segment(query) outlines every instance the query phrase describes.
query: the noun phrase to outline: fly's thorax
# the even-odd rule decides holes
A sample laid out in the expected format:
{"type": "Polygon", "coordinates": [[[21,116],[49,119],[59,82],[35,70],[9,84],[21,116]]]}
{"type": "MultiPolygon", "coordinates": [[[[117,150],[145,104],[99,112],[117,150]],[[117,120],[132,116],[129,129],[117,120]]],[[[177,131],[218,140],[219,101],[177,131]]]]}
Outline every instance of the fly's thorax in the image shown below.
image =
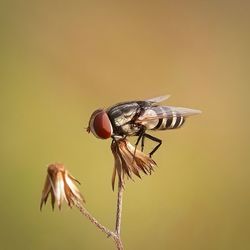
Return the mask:
{"type": "Polygon", "coordinates": [[[126,124],[120,127],[120,128],[122,132],[122,134],[130,136],[137,135],[141,128],[141,127],[135,124],[133,124],[129,123],[131,124],[126,124]]]}
{"type": "Polygon", "coordinates": [[[124,135],[128,135],[130,136],[135,135],[139,132],[140,128],[139,126],[132,122],[132,119],[130,118],[134,116],[130,116],[127,117],[123,115],[117,117],[113,119],[114,130],[114,134],[124,135]]]}
{"type": "Polygon", "coordinates": [[[110,119],[115,126],[122,126],[130,122],[137,113],[140,106],[135,102],[131,102],[133,103],[127,103],[116,105],[112,107],[109,108],[107,112],[110,119]]]}
{"type": "Polygon", "coordinates": [[[119,116],[115,118],[114,117],[114,122],[115,126],[119,127],[122,126],[128,125],[128,123],[130,123],[132,119],[131,117],[133,117],[132,115],[126,116],[124,114],[120,116],[119,116]]]}
{"type": "Polygon", "coordinates": [[[114,134],[123,135],[136,135],[139,130],[138,126],[134,123],[134,119],[137,115],[140,110],[140,107],[138,103],[134,102],[131,102],[127,103],[123,103],[110,107],[107,112],[111,122],[113,124],[114,134]]]}

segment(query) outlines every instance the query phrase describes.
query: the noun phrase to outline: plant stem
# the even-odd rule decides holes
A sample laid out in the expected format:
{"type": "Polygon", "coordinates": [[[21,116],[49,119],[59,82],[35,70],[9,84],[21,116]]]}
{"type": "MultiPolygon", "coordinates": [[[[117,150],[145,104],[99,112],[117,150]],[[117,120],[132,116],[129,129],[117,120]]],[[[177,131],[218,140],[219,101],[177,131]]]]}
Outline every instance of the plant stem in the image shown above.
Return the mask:
{"type": "Polygon", "coordinates": [[[122,202],[123,188],[123,186],[121,182],[119,182],[118,187],[117,205],[116,222],[116,227],[115,232],[112,231],[107,228],[97,221],[97,219],[93,216],[91,214],[78,200],[74,200],[75,206],[78,208],[82,215],[84,215],[88,220],[109,237],[111,237],[114,241],[118,250],[124,250],[120,235],[121,223],[122,202]]]}
{"type": "Polygon", "coordinates": [[[121,224],[122,208],[123,190],[123,180],[119,180],[118,186],[117,203],[116,221],[116,227],[115,229],[116,235],[118,239],[117,249],[119,250],[123,250],[123,244],[122,244],[120,232],[121,232],[121,224]]]}
{"type": "Polygon", "coordinates": [[[90,213],[80,202],[76,201],[75,200],[75,205],[84,216],[92,223],[104,233],[108,236],[106,237],[112,237],[116,242],[117,238],[117,235],[113,232],[104,226],[100,223],[99,223],[95,217],[90,214],[90,213]]]}

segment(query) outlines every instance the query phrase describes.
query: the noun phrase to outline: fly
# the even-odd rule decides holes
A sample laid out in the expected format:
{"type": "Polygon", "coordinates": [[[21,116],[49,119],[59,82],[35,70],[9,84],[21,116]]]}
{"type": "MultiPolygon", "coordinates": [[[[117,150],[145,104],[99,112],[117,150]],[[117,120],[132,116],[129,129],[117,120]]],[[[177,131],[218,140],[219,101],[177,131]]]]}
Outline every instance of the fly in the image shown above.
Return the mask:
{"type": "Polygon", "coordinates": [[[88,132],[92,132],[98,139],[106,139],[111,138],[116,141],[119,138],[125,138],[128,136],[138,136],[137,140],[135,144],[136,148],[140,141],[141,143],[141,149],[143,152],[145,138],[147,138],[157,143],[157,144],[149,154],[150,158],[162,144],[162,140],[149,134],[148,131],[167,130],[176,129],[182,127],[187,117],[201,113],[201,111],[187,108],[170,106],[163,106],[159,104],[170,97],[168,96],[161,96],[155,98],[139,101],[133,101],[118,103],[106,109],[99,109],[93,112],[90,118],[89,125],[87,129],[88,132]]]}

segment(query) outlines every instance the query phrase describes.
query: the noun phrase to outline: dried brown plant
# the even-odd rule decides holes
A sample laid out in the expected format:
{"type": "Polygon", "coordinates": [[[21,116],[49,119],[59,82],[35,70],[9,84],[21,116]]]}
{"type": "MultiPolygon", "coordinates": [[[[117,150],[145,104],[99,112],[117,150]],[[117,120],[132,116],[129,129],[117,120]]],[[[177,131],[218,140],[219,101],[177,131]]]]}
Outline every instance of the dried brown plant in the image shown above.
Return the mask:
{"type": "Polygon", "coordinates": [[[155,161],[147,155],[141,151],[135,148],[127,139],[123,138],[122,138],[118,140],[113,140],[111,147],[115,162],[115,164],[112,177],[112,189],[114,190],[116,174],[118,175],[119,180],[123,185],[124,183],[124,177],[126,176],[131,179],[133,178],[132,175],[133,174],[140,178],[141,178],[140,172],[141,173],[142,172],[147,175],[147,174],[151,174],[154,169],[156,165],[155,161]]]}
{"type": "Polygon", "coordinates": [[[40,209],[42,209],[43,204],[46,204],[49,195],[51,195],[51,202],[53,210],[54,208],[55,202],[58,206],[60,210],[63,200],[65,200],[71,208],[77,200],[80,203],[84,203],[85,201],[82,195],[79,190],[75,184],[75,182],[79,183],[65,168],[63,164],[56,163],[54,164],[50,164],[47,169],[47,174],[44,186],[42,193],[42,196],[40,204],[40,209]]]}
{"type": "Polygon", "coordinates": [[[141,178],[140,173],[151,174],[156,164],[150,157],[134,147],[127,139],[123,138],[112,142],[111,149],[115,160],[115,164],[112,179],[112,187],[114,191],[116,173],[118,177],[117,208],[116,215],[115,231],[113,231],[99,223],[95,217],[88,211],[84,205],[85,201],[83,197],[75,183],[81,184],[65,169],[64,164],[55,163],[48,166],[46,179],[42,193],[42,196],[40,204],[40,210],[47,201],[49,195],[51,195],[51,202],[53,210],[56,202],[60,210],[63,201],[65,200],[70,207],[74,206],[78,208],[82,215],[83,215],[99,229],[109,237],[113,239],[118,250],[124,250],[121,238],[121,227],[122,205],[124,186],[124,177],[126,176],[131,180],[133,174],[141,178]]]}

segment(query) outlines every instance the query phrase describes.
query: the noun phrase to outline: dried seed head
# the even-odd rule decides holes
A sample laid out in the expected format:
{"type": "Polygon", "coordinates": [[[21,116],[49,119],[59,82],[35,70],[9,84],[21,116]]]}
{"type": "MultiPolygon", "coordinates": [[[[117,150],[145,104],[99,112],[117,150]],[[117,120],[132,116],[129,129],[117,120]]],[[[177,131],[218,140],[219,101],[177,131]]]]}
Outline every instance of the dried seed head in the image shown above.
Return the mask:
{"type": "Polygon", "coordinates": [[[124,176],[126,175],[127,177],[132,179],[132,174],[134,174],[140,178],[141,178],[140,173],[141,172],[145,173],[146,174],[151,174],[156,164],[150,157],[134,147],[128,140],[123,138],[124,139],[117,140],[112,142],[111,147],[112,152],[114,156],[115,162],[115,164],[112,177],[112,187],[114,191],[114,189],[116,174],[118,175],[119,181],[119,182],[123,184],[124,180],[124,176]]]}
{"type": "Polygon", "coordinates": [[[48,166],[46,179],[42,193],[42,196],[40,204],[40,209],[42,209],[43,204],[46,204],[49,194],[51,194],[51,202],[53,210],[56,202],[58,206],[60,210],[63,200],[65,200],[71,208],[76,202],[84,203],[85,201],[79,190],[75,184],[76,181],[79,185],[80,183],[65,169],[63,164],[55,163],[56,164],[51,164],[48,166]]]}

